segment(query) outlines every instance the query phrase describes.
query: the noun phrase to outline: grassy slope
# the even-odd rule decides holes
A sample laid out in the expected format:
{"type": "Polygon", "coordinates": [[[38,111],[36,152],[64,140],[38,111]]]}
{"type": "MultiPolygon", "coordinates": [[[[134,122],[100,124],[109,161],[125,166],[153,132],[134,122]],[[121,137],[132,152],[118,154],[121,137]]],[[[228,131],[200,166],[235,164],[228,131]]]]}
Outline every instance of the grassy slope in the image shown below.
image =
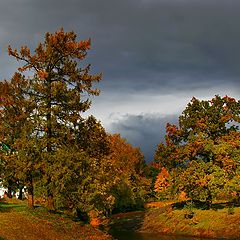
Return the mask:
{"type": "MultiPolygon", "coordinates": [[[[177,235],[184,235],[204,237],[211,237],[240,239],[240,207],[234,207],[234,214],[229,214],[228,208],[217,208],[214,210],[205,210],[193,209],[195,215],[190,219],[186,219],[185,214],[189,211],[185,209],[173,209],[171,207],[160,204],[159,206],[152,206],[144,212],[140,212],[120,214],[113,216],[112,221],[117,221],[120,228],[126,228],[129,224],[129,228],[133,230],[139,230],[143,232],[172,234],[177,235]]],[[[40,207],[34,210],[28,210],[25,205],[17,203],[0,203],[0,240],[20,240],[24,239],[33,240],[72,240],[76,239],[81,240],[110,240],[111,237],[88,225],[85,225],[79,222],[75,222],[65,216],[57,214],[52,214],[40,207]]]]}
{"type": "Polygon", "coordinates": [[[189,219],[185,218],[185,214],[189,211],[185,209],[177,209],[175,210],[170,207],[168,208],[151,208],[147,210],[143,220],[142,225],[140,231],[145,232],[156,232],[170,234],[195,236],[204,237],[229,238],[240,239],[240,207],[234,207],[234,214],[229,214],[228,208],[224,208],[212,210],[205,210],[193,209],[194,214],[193,218],[189,219]]]}
{"type": "Polygon", "coordinates": [[[28,210],[25,205],[14,202],[15,203],[6,203],[0,202],[0,240],[4,239],[7,240],[22,240],[26,239],[31,240],[75,240],[73,239],[83,240],[87,239],[92,240],[107,240],[111,239],[111,237],[88,225],[85,225],[79,222],[75,222],[70,219],[57,214],[51,214],[44,209],[40,207],[34,210],[28,210]]]}

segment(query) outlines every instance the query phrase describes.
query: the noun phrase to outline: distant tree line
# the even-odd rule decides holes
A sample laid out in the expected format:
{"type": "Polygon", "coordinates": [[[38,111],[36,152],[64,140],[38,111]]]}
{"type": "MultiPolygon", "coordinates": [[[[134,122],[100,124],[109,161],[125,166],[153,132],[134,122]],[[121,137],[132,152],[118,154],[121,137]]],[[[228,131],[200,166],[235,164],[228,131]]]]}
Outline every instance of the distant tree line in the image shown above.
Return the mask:
{"type": "Polygon", "coordinates": [[[165,141],[158,145],[153,162],[147,166],[139,148],[135,148],[118,134],[110,135],[94,116],[82,117],[84,113],[91,107],[91,97],[99,95],[100,91],[93,85],[101,80],[101,74],[94,75],[90,73],[90,65],[84,66],[86,56],[91,44],[90,40],[78,41],[75,32],[66,32],[61,29],[54,33],[46,33],[44,42],[40,43],[32,53],[27,45],[18,50],[8,46],[9,55],[18,60],[21,65],[10,80],[0,81],[0,184],[8,189],[8,198],[15,191],[19,191],[21,199],[23,188],[27,189],[28,206],[32,209],[37,201],[46,205],[49,210],[66,210],[80,217],[85,218],[108,215],[114,212],[126,211],[142,208],[145,201],[166,200],[184,201],[188,199],[204,203],[208,208],[215,199],[223,199],[235,202],[240,202],[240,134],[239,130],[240,122],[240,101],[227,96],[221,97],[217,95],[211,100],[200,100],[193,98],[179,118],[178,126],[167,123],[165,141]]]}

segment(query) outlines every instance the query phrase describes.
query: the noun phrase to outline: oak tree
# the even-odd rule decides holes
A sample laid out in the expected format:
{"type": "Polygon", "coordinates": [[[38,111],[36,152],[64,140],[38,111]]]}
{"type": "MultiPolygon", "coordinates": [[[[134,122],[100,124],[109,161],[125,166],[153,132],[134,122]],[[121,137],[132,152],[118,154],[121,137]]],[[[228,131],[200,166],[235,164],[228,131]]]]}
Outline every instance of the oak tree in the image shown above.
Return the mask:
{"type": "Polygon", "coordinates": [[[178,126],[174,125],[168,123],[166,127],[166,139],[165,143],[160,143],[156,151],[154,161],[169,170],[171,175],[174,175],[176,188],[180,191],[184,191],[188,196],[195,200],[203,200],[209,203],[215,197],[220,194],[217,189],[219,186],[222,190],[224,186],[220,184],[221,180],[224,184],[231,181],[234,177],[239,168],[239,134],[240,112],[240,101],[227,96],[224,97],[216,96],[213,99],[201,101],[193,97],[179,118],[179,122],[178,126]]]}

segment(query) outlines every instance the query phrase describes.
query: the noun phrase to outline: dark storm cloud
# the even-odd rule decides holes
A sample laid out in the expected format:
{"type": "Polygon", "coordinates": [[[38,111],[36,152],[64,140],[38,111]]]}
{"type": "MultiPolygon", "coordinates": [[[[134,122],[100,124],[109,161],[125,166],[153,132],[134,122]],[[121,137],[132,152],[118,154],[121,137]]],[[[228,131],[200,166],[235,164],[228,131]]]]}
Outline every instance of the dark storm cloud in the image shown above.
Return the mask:
{"type": "Polygon", "coordinates": [[[140,147],[144,155],[147,162],[153,161],[154,154],[156,150],[157,146],[160,142],[164,142],[165,130],[166,125],[169,121],[169,123],[176,124],[178,119],[178,115],[167,115],[165,116],[157,114],[149,114],[133,115],[128,114],[121,117],[123,118],[112,123],[110,127],[110,132],[115,133],[121,132],[122,137],[126,138],[128,142],[137,147],[140,147]]]}
{"type": "Polygon", "coordinates": [[[115,86],[126,88],[124,84],[127,82],[127,88],[134,87],[137,91],[149,89],[156,89],[161,92],[178,90],[185,91],[194,88],[218,85],[223,88],[222,84],[234,84],[238,86],[239,69],[238,64],[240,59],[239,48],[239,30],[237,24],[239,20],[239,3],[236,1],[225,2],[221,1],[211,3],[204,1],[151,1],[140,4],[136,4],[131,10],[131,15],[127,9],[123,19],[113,18],[113,25],[117,26],[117,31],[112,33],[115,35],[113,49],[110,43],[109,45],[111,54],[105,63],[110,63],[107,66],[106,77],[112,81],[104,81],[110,89],[115,86]]]}
{"type": "Polygon", "coordinates": [[[141,146],[148,159],[152,158],[153,145],[159,142],[157,131],[162,126],[160,122],[166,122],[159,114],[177,114],[193,96],[210,99],[216,94],[232,96],[239,99],[240,81],[240,27],[240,0],[235,0],[9,0],[0,2],[0,79],[10,78],[18,64],[8,57],[6,50],[9,43],[15,48],[27,43],[33,49],[43,38],[46,31],[53,32],[62,27],[67,31],[74,30],[80,39],[92,38],[92,48],[89,52],[87,62],[92,63],[92,72],[103,72],[103,81],[98,85],[102,92],[100,97],[94,99],[91,112],[101,120],[108,130],[118,131],[132,143],[141,146]],[[114,121],[109,115],[117,116],[114,121]]]}
{"type": "Polygon", "coordinates": [[[93,49],[89,53],[89,59],[93,64],[94,71],[103,71],[105,78],[103,87],[109,91],[113,88],[122,88],[126,91],[133,90],[137,91],[152,89],[164,92],[183,91],[194,88],[201,87],[228,84],[234,84],[238,87],[240,52],[239,44],[240,40],[240,31],[238,25],[240,18],[240,2],[236,0],[214,0],[210,1],[206,0],[161,0],[157,1],[135,0],[106,0],[102,1],[96,0],[70,0],[66,1],[56,0],[9,0],[1,3],[0,17],[1,25],[1,44],[4,48],[9,42],[15,45],[26,43],[33,46],[42,39],[43,34],[47,31],[55,31],[62,26],[69,30],[75,30],[81,38],[91,37],[93,41],[93,49]]]}

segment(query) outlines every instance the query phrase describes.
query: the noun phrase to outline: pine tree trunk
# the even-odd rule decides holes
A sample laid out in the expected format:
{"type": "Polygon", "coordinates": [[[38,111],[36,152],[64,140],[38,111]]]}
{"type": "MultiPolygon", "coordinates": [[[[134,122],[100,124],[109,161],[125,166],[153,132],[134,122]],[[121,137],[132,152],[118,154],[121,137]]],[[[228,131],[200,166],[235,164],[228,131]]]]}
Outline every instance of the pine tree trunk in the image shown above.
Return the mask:
{"type": "MultiPolygon", "coordinates": [[[[47,122],[47,132],[46,130],[47,136],[47,151],[49,155],[51,155],[53,151],[52,146],[52,116],[52,92],[51,79],[49,78],[47,78],[47,100],[46,98],[47,104],[47,116],[46,114],[47,122]]],[[[47,194],[48,199],[47,200],[47,206],[48,210],[52,211],[56,208],[54,208],[54,202],[52,190],[48,189],[47,194]]],[[[49,186],[51,182],[51,179],[48,175],[47,187],[49,186]]],[[[49,162],[48,163],[49,165],[49,162]]]]}

